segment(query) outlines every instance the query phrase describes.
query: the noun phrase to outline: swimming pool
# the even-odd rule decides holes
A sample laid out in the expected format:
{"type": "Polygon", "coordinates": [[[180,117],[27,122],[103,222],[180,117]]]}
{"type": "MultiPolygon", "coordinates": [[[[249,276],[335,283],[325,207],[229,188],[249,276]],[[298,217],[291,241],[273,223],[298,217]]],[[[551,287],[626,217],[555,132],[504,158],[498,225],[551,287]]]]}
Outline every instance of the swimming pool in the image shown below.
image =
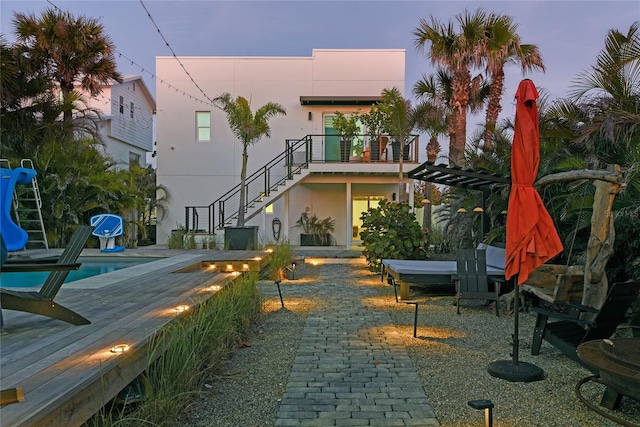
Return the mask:
{"type": "MultiPolygon", "coordinates": [[[[126,268],[147,263],[159,259],[154,257],[81,257],[77,260],[83,264],[78,270],[72,270],[65,281],[67,283],[94,276],[107,273],[126,268]]],[[[0,286],[6,288],[21,287],[40,287],[48,277],[49,272],[37,272],[3,273],[0,277],[0,286]]]]}

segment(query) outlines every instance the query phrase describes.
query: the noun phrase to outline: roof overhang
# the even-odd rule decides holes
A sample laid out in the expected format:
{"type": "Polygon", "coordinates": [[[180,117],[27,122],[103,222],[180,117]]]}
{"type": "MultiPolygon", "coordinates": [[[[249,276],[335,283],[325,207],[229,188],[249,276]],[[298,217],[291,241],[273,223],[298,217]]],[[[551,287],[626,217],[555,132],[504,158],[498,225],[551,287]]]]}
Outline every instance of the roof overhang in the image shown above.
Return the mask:
{"type": "Polygon", "coordinates": [[[362,105],[369,106],[377,103],[381,101],[381,96],[300,96],[300,104],[306,106],[355,106],[362,105]]]}
{"type": "Polygon", "coordinates": [[[460,187],[479,191],[488,190],[494,187],[507,185],[511,185],[511,178],[507,176],[496,175],[486,171],[481,170],[465,169],[457,167],[450,167],[442,164],[436,165],[430,162],[426,162],[421,165],[408,172],[408,177],[414,179],[425,181],[448,186],[460,187]]]}

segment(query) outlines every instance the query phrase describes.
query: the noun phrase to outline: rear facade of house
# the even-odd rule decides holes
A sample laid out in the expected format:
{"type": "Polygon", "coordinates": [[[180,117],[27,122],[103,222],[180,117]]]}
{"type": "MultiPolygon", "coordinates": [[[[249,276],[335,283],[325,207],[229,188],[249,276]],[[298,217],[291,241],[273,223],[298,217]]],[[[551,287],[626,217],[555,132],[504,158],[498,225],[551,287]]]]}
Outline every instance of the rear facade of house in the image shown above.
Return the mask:
{"type": "MultiPolygon", "coordinates": [[[[405,51],[400,49],[372,50],[337,50],[315,49],[310,57],[181,57],[179,62],[173,57],[156,57],[157,107],[157,183],[166,188],[168,196],[166,215],[158,219],[157,240],[160,244],[167,242],[173,230],[183,229],[205,236],[215,235],[218,242],[222,242],[225,226],[236,225],[242,153],[242,144],[230,132],[225,113],[209,101],[225,92],[250,100],[252,112],[269,102],[279,103],[287,110],[287,115],[270,118],[271,136],[249,147],[246,216],[246,225],[258,225],[260,242],[265,243],[288,239],[292,245],[299,245],[301,229],[294,225],[304,211],[321,218],[332,217],[335,221],[333,244],[348,248],[359,243],[360,215],[383,198],[391,200],[398,198],[400,174],[399,155],[394,156],[391,146],[380,156],[371,154],[371,141],[362,125],[346,159],[340,153],[340,141],[331,124],[337,110],[347,114],[367,112],[372,104],[379,101],[382,89],[396,87],[403,93],[405,84],[405,51]]],[[[418,141],[416,136],[403,160],[404,174],[418,163],[418,141]]],[[[413,186],[404,180],[412,204],[413,186]]]]}

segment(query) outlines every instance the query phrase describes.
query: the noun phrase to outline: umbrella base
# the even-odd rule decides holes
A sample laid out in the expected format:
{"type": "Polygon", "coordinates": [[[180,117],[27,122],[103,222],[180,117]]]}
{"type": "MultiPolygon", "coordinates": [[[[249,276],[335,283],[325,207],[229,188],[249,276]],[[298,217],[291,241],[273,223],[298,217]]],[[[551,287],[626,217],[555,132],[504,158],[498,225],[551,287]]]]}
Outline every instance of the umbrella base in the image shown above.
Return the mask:
{"type": "Polygon", "coordinates": [[[542,369],[532,364],[524,362],[519,362],[515,365],[513,360],[502,360],[498,361],[494,361],[489,364],[488,371],[490,375],[513,382],[530,382],[542,380],[544,376],[544,373],[542,369]]]}

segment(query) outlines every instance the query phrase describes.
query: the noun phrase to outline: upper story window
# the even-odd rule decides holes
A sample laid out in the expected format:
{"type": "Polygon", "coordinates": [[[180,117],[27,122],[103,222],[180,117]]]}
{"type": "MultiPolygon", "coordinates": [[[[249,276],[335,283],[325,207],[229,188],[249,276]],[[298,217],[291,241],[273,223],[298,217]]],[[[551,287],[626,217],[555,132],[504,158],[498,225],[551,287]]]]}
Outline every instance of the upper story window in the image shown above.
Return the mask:
{"type": "Polygon", "coordinates": [[[130,118],[134,118],[134,111],[135,109],[134,104],[132,101],[130,104],[130,118]]]}
{"type": "Polygon", "coordinates": [[[196,141],[211,141],[211,115],[210,111],[196,111],[196,127],[197,125],[196,134],[196,141]]]}
{"type": "Polygon", "coordinates": [[[123,114],[124,112],[124,100],[123,96],[119,96],[119,110],[120,114],[123,114]]]}

